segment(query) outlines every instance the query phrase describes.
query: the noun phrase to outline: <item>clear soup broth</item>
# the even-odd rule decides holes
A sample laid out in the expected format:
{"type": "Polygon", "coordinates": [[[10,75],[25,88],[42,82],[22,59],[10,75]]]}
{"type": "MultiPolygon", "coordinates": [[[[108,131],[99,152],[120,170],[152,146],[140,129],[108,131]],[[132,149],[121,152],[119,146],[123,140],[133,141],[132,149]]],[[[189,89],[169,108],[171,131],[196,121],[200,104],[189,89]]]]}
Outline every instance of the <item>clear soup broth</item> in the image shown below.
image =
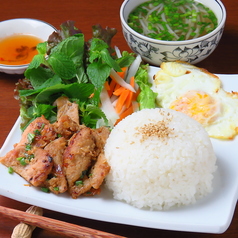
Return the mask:
{"type": "Polygon", "coordinates": [[[193,0],[151,0],[141,4],[133,10],[130,14],[128,18],[128,25],[137,32],[144,35],[154,39],[170,41],[176,41],[187,40],[197,38],[207,34],[212,31],[217,27],[218,21],[216,16],[211,9],[200,3],[193,0]]]}

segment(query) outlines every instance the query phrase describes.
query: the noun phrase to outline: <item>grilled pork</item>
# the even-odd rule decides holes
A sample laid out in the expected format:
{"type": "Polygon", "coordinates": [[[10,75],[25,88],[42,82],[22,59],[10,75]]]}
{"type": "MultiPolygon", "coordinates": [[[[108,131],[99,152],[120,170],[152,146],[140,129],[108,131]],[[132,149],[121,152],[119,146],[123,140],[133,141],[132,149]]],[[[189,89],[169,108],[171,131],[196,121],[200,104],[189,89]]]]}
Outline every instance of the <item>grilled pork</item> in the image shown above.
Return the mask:
{"type": "Polygon", "coordinates": [[[44,186],[44,187],[48,187],[50,191],[56,194],[62,193],[66,192],[68,187],[66,178],[64,173],[63,164],[63,154],[66,147],[66,140],[64,137],[60,137],[49,143],[45,148],[45,149],[49,154],[53,160],[53,167],[48,177],[48,180],[45,181],[44,186]]]}
{"type": "Polygon", "coordinates": [[[55,132],[53,132],[51,127],[46,119],[42,116],[34,120],[27,128],[24,132],[19,143],[15,144],[14,149],[9,152],[3,157],[0,158],[0,162],[6,166],[11,168],[25,179],[34,186],[41,186],[47,178],[49,173],[52,169],[53,164],[52,159],[48,152],[43,149],[44,145],[48,143],[50,140],[55,139],[55,132]]]}
{"type": "Polygon", "coordinates": [[[97,129],[92,129],[79,124],[79,114],[77,104],[69,102],[66,97],[62,97],[56,100],[56,104],[58,109],[57,118],[57,122],[52,124],[42,116],[34,120],[26,129],[23,133],[19,143],[15,144],[13,150],[9,151],[5,156],[0,158],[0,162],[8,167],[12,167],[13,170],[34,186],[45,187],[55,194],[59,194],[68,191],[72,198],[76,198],[81,195],[90,196],[100,193],[100,187],[104,180],[110,169],[104,156],[104,149],[105,143],[110,133],[108,128],[104,127],[97,129]]]}
{"type": "Polygon", "coordinates": [[[90,128],[84,127],[86,128],[81,129],[79,132],[74,134],[69,141],[68,146],[65,151],[64,154],[64,164],[65,174],[68,182],[69,188],[70,190],[72,186],[74,186],[75,182],[81,178],[91,165],[92,164],[92,160],[95,156],[94,152],[95,150],[95,142],[90,128]]]}

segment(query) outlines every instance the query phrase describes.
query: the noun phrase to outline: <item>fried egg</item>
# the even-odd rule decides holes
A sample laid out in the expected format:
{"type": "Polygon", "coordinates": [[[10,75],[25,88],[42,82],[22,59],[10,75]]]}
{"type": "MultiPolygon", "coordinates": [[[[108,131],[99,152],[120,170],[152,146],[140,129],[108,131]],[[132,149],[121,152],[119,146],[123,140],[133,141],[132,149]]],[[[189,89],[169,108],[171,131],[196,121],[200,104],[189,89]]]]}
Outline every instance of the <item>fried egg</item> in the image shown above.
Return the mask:
{"type": "Polygon", "coordinates": [[[205,70],[189,64],[181,62],[167,62],[161,64],[161,70],[158,71],[154,77],[152,90],[158,94],[156,99],[159,107],[171,109],[185,113],[203,125],[210,137],[222,139],[233,139],[238,133],[238,92],[226,92],[222,87],[219,77],[205,70]]]}

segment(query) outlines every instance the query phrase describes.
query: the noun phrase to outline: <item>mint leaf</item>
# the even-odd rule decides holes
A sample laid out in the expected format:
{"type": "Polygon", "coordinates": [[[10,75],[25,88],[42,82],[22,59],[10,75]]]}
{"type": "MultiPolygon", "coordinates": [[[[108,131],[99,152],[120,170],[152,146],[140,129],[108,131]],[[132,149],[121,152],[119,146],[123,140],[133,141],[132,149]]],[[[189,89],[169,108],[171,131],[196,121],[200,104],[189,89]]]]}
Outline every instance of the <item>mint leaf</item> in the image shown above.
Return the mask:
{"type": "Polygon", "coordinates": [[[93,38],[91,42],[90,49],[90,51],[99,51],[99,52],[103,50],[103,49],[107,49],[109,46],[102,40],[98,38],[93,38]]]}
{"type": "Polygon", "coordinates": [[[59,84],[59,85],[55,85],[45,89],[38,93],[34,100],[35,104],[51,104],[59,97],[65,94],[64,93],[65,88],[70,86],[71,85],[59,84]]]}
{"type": "Polygon", "coordinates": [[[62,79],[57,75],[55,75],[51,78],[50,78],[40,85],[37,85],[39,86],[35,89],[42,89],[47,88],[52,86],[57,85],[62,83],[62,79]]]}
{"type": "Polygon", "coordinates": [[[121,71],[121,69],[117,63],[111,56],[109,51],[108,50],[109,46],[102,40],[97,38],[95,38],[91,41],[89,62],[93,63],[97,58],[99,60],[97,61],[102,61],[102,62],[107,64],[112,68],[113,68],[117,71],[121,71]]]}
{"type": "Polygon", "coordinates": [[[103,49],[100,53],[101,53],[102,60],[106,63],[112,68],[116,70],[117,72],[121,72],[121,69],[117,63],[111,56],[108,50],[107,49],[103,49]]]}
{"type": "Polygon", "coordinates": [[[49,79],[42,84],[37,87],[34,88],[36,89],[30,90],[32,89],[25,90],[21,90],[20,89],[19,94],[22,98],[23,95],[25,97],[33,95],[38,93],[42,91],[46,88],[56,85],[61,84],[62,82],[61,78],[60,78],[56,75],[54,75],[54,77],[49,79]]]}
{"type": "Polygon", "coordinates": [[[100,58],[101,55],[100,52],[96,51],[91,51],[90,53],[89,62],[91,63],[95,62],[93,61],[97,59],[100,58]]]}
{"type": "Polygon", "coordinates": [[[51,104],[52,103],[59,97],[63,95],[65,95],[69,98],[76,98],[83,101],[87,100],[94,90],[94,86],[91,84],[83,84],[74,83],[70,84],[60,84],[49,87],[45,89],[38,94],[35,99],[35,103],[51,104]]]}
{"type": "Polygon", "coordinates": [[[56,74],[63,79],[69,79],[73,78],[76,74],[76,70],[74,62],[67,56],[61,53],[52,53],[49,57],[48,62],[51,67],[56,74]]]}
{"type": "Polygon", "coordinates": [[[78,34],[67,38],[61,42],[55,47],[52,49],[52,53],[58,52],[56,53],[61,53],[68,56],[71,60],[72,59],[75,64],[79,64],[81,65],[83,60],[84,54],[84,35],[82,34],[78,34]]]}
{"type": "Polygon", "coordinates": [[[37,54],[39,55],[35,55],[32,60],[25,72],[25,74],[24,72],[25,77],[29,78],[30,77],[30,73],[29,72],[31,69],[38,68],[40,65],[45,63],[45,56],[42,54],[37,54]]]}
{"type": "Polygon", "coordinates": [[[87,67],[87,73],[89,78],[93,84],[97,89],[101,89],[102,88],[104,84],[106,79],[108,78],[110,74],[111,68],[109,65],[100,63],[101,62],[95,62],[91,64],[87,67]]]}
{"type": "Polygon", "coordinates": [[[54,73],[48,68],[39,67],[37,68],[28,69],[26,73],[25,72],[25,77],[26,77],[31,81],[31,85],[32,85],[34,89],[40,86],[46,81],[54,76],[54,73]]]}
{"type": "Polygon", "coordinates": [[[105,114],[104,113],[101,109],[94,105],[82,103],[80,106],[80,108],[82,123],[88,127],[92,128],[96,128],[97,121],[101,118],[103,118],[106,124],[107,124],[108,121],[105,114]]]}
{"type": "Polygon", "coordinates": [[[94,93],[95,87],[91,84],[87,83],[83,83],[79,84],[78,83],[74,83],[65,88],[64,93],[70,98],[75,98],[80,100],[81,101],[87,101],[90,96],[94,93]]]}
{"type": "Polygon", "coordinates": [[[43,43],[39,43],[37,46],[37,50],[39,53],[40,54],[45,55],[47,51],[47,42],[41,42],[43,43]]]}
{"type": "Polygon", "coordinates": [[[134,53],[128,53],[127,51],[123,51],[122,54],[122,56],[120,58],[116,59],[116,61],[120,67],[121,68],[125,67],[129,67],[135,59],[134,53]]]}
{"type": "Polygon", "coordinates": [[[38,104],[37,106],[33,107],[33,111],[32,113],[34,118],[39,117],[42,115],[46,116],[44,117],[48,119],[51,117],[52,113],[52,109],[53,109],[56,107],[51,105],[45,104],[38,104]]]}
{"type": "Polygon", "coordinates": [[[76,75],[78,83],[87,83],[89,82],[88,77],[85,71],[84,67],[80,67],[76,69],[78,70],[77,71],[76,75]]]}

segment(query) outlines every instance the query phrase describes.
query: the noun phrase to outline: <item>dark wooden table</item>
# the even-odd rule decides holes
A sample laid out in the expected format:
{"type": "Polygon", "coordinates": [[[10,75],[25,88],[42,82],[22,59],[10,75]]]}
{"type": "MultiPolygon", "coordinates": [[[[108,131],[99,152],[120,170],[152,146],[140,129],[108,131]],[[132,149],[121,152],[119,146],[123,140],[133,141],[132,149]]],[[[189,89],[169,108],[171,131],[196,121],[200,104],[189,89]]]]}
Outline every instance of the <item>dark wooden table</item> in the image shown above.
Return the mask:
{"type": "MultiPolygon", "coordinates": [[[[63,21],[70,20],[74,20],[77,27],[83,31],[88,40],[91,36],[91,26],[100,23],[103,27],[107,26],[117,28],[118,32],[113,41],[113,44],[118,46],[122,50],[129,50],[122,35],[119,16],[119,10],[122,0],[71,0],[67,1],[59,0],[37,0],[31,1],[23,0],[19,1],[15,0],[7,0],[1,7],[0,21],[15,18],[34,18],[43,20],[50,23],[58,28],[63,21]]],[[[109,223],[81,218],[63,214],[58,212],[47,210],[43,211],[45,216],[64,221],[128,237],[140,238],[151,237],[181,237],[185,238],[188,237],[203,238],[207,237],[226,238],[234,238],[238,236],[238,209],[236,209],[233,219],[229,228],[224,234],[210,234],[170,231],[136,227],[132,226],[109,223]]],[[[224,34],[219,45],[212,55],[202,62],[197,65],[203,67],[213,73],[230,74],[238,74],[238,5],[236,1],[232,0],[223,0],[227,10],[227,19],[224,34]]],[[[5,139],[16,120],[19,114],[19,109],[18,102],[13,97],[13,90],[18,79],[22,77],[21,75],[9,75],[0,73],[0,135],[0,145],[1,147],[5,139]]],[[[4,217],[0,216],[0,238],[10,238],[14,226],[19,223],[4,217]]],[[[19,202],[0,196],[0,205],[21,210],[26,210],[30,205],[19,202]]],[[[54,238],[62,236],[37,228],[34,232],[33,238],[54,238]]],[[[1,178],[0,182],[4,182],[1,178]]]]}

